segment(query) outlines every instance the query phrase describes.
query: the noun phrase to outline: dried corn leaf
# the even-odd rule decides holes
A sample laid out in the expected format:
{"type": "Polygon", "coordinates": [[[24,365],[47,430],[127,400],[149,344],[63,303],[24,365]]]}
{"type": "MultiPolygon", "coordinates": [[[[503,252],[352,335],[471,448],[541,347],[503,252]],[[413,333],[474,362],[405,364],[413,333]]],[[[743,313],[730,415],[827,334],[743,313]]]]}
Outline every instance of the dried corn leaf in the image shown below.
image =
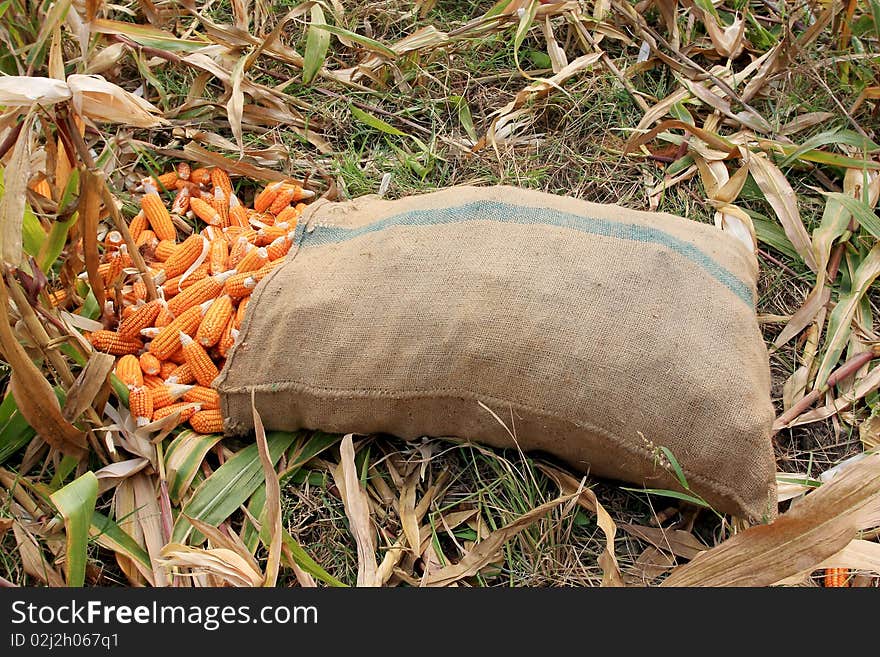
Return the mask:
{"type": "Polygon", "coordinates": [[[72,95],[70,88],[64,81],[46,77],[12,76],[0,76],[0,106],[9,107],[20,107],[47,106],[70,99],[72,95]]]}
{"type": "Polygon", "coordinates": [[[268,548],[268,555],[263,586],[271,587],[276,585],[281,560],[282,538],[281,496],[279,479],[274,467],[274,462],[270,454],[265,431],[263,424],[254,402],[254,392],[252,392],[252,404],[255,438],[265,479],[265,492],[264,517],[261,527],[261,535],[265,544],[268,548]]]}
{"type": "Polygon", "coordinates": [[[358,559],[358,567],[357,586],[374,587],[379,585],[375,546],[375,533],[370,515],[369,498],[361,486],[354,459],[355,454],[351,434],[347,434],[340,444],[340,462],[333,474],[334,480],[342,496],[345,510],[351,530],[356,540],[358,559]]]}
{"type": "Polygon", "coordinates": [[[2,171],[0,182],[0,249],[1,261],[14,266],[19,264],[23,256],[23,222],[26,209],[27,187],[31,173],[31,128],[34,118],[34,112],[32,109],[24,120],[8,164],[2,171]]]}
{"type": "Polygon", "coordinates": [[[859,530],[880,524],[880,454],[871,454],[810,494],[771,524],[752,527],[694,558],[691,562],[675,569],[663,586],[765,586],[774,584],[809,569],[814,569],[826,559],[842,550],[856,537],[859,530]]]}
{"type": "Polygon", "coordinates": [[[170,543],[162,548],[161,555],[157,559],[161,565],[167,568],[185,568],[190,570],[195,574],[209,574],[216,578],[222,583],[238,587],[259,587],[263,580],[263,575],[258,570],[254,570],[250,563],[234,551],[223,548],[205,549],[192,547],[177,543],[170,543]]]}
{"type": "Polygon", "coordinates": [[[98,122],[120,123],[136,127],[147,128],[163,125],[167,122],[158,115],[160,110],[144,99],[128,92],[98,75],[77,75],[68,76],[67,83],[72,94],[72,102],[78,113],[98,122]]]}
{"type": "Polygon", "coordinates": [[[105,384],[108,376],[112,370],[116,360],[112,355],[96,352],[92,352],[85,366],[74,384],[68,391],[62,415],[68,421],[75,421],[94,401],[105,384]]]}
{"type": "Polygon", "coordinates": [[[24,570],[27,574],[52,587],[65,587],[65,582],[61,575],[46,559],[45,554],[32,534],[20,522],[14,521],[12,527],[24,570]]]}

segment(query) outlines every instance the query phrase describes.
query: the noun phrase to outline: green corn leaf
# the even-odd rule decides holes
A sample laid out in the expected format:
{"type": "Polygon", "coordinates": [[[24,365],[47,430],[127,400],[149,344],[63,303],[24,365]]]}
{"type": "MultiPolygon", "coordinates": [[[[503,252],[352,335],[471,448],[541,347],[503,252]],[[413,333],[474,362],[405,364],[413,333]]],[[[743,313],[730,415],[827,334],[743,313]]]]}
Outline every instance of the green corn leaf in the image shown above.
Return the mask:
{"type": "Polygon", "coordinates": [[[321,6],[316,3],[311,7],[311,19],[307,35],[303,69],[303,84],[309,84],[323,67],[330,42],[330,32],[320,29],[320,25],[326,25],[325,17],[321,6]]]}
{"type": "Polygon", "coordinates": [[[32,440],[36,432],[24,418],[19,411],[12,394],[7,394],[0,406],[0,465],[23,448],[32,440]]]}
{"type": "Polygon", "coordinates": [[[825,193],[828,199],[832,199],[845,208],[847,212],[853,216],[859,224],[876,238],[880,239],[880,218],[868,204],[847,194],[837,192],[825,193]]]}
{"type": "Polygon", "coordinates": [[[179,504],[188,490],[206,455],[223,436],[218,434],[202,435],[189,430],[185,430],[176,436],[165,452],[166,473],[169,497],[174,504],[179,504]]]}
{"type": "Polygon", "coordinates": [[[316,30],[324,30],[333,34],[344,37],[361,45],[368,49],[389,59],[397,59],[397,54],[392,49],[373,39],[345,29],[337,26],[326,24],[314,24],[316,30]]]}
{"type": "Polygon", "coordinates": [[[363,123],[386,134],[397,136],[407,137],[407,134],[384,121],[368,113],[351,104],[349,108],[354,118],[363,123]]]}
{"type": "Polygon", "coordinates": [[[87,561],[89,534],[98,491],[98,480],[93,472],[89,471],[57,491],[51,494],[50,499],[64,519],[66,538],[66,550],[65,569],[68,586],[79,587],[84,586],[87,561]]]}
{"type": "Polygon", "coordinates": [[[97,511],[92,514],[90,533],[92,538],[101,546],[114,552],[122,554],[139,563],[148,573],[152,571],[152,564],[148,553],[127,533],[113,520],[97,511]]]}

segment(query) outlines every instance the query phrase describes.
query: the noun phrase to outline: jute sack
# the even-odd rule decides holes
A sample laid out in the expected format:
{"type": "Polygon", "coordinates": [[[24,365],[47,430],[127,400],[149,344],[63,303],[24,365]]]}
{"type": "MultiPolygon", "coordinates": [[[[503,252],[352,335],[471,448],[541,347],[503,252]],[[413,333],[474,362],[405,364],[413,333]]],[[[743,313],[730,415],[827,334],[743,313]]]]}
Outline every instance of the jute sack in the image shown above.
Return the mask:
{"type": "Polygon", "coordinates": [[[636,211],[499,185],[490,188],[458,187],[390,202],[371,196],[344,203],[317,202],[303,215],[288,259],[261,282],[253,294],[238,342],[217,380],[227,431],[241,435],[252,429],[251,391],[266,428],[279,430],[318,429],[330,432],[387,433],[408,439],[435,435],[551,454],[580,471],[655,488],[681,489],[659,448],[667,447],[683,468],[689,487],[716,509],[761,521],[775,515],[775,469],[770,437],[772,419],[768,357],[754,313],[757,261],[746,246],[716,228],[669,215],[636,211]]]}

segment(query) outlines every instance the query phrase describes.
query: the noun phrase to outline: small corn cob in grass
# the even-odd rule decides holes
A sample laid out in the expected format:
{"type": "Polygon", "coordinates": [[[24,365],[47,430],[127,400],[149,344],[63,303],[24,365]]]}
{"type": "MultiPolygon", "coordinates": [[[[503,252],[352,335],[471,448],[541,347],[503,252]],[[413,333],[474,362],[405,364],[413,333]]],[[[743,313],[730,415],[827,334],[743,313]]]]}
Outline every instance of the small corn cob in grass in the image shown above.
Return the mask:
{"type": "Polygon", "coordinates": [[[194,413],[189,420],[190,426],[197,432],[203,434],[218,433],[223,431],[223,419],[222,412],[218,409],[213,409],[209,410],[204,410],[194,413]]]}
{"type": "Polygon", "coordinates": [[[153,354],[148,351],[140,355],[139,360],[140,367],[145,375],[158,375],[161,370],[161,361],[153,354]]]}
{"type": "Polygon", "coordinates": [[[217,298],[223,290],[223,286],[226,280],[232,276],[234,272],[224,272],[215,276],[209,276],[196,282],[196,283],[184,290],[168,302],[168,308],[171,313],[176,316],[191,307],[217,298]]]}
{"type": "Polygon", "coordinates": [[[121,357],[117,362],[115,368],[115,374],[119,380],[127,386],[135,387],[144,385],[143,375],[139,361],[137,357],[131,354],[128,354],[121,357]]]}
{"type": "Polygon", "coordinates": [[[203,250],[206,248],[207,240],[198,234],[193,234],[176,247],[173,253],[167,258],[164,264],[164,270],[167,278],[169,279],[182,274],[201,257],[203,250]]]}
{"type": "Polygon", "coordinates": [[[152,421],[155,422],[170,416],[180,411],[180,415],[177,422],[178,425],[188,421],[193,415],[201,409],[199,405],[184,401],[171,404],[154,410],[153,414],[152,421]]]}
{"type": "Polygon", "coordinates": [[[219,374],[219,370],[202,346],[185,333],[180,332],[179,337],[187,363],[190,367],[197,382],[203,386],[209,387],[213,381],[219,374]]]}
{"type": "Polygon", "coordinates": [[[209,262],[210,274],[215,275],[227,270],[227,264],[229,253],[229,245],[226,239],[222,237],[217,237],[211,241],[209,256],[209,262]]]}
{"type": "Polygon", "coordinates": [[[257,270],[266,264],[269,260],[266,248],[262,247],[257,247],[250,250],[235,266],[235,271],[239,273],[253,271],[257,270]]]}
{"type": "Polygon", "coordinates": [[[195,382],[195,378],[189,365],[184,363],[177,366],[166,379],[167,384],[181,383],[179,384],[189,384],[195,382]]]}
{"type": "Polygon", "coordinates": [[[232,299],[227,295],[223,295],[218,297],[208,310],[205,315],[196,333],[195,338],[198,343],[207,348],[213,346],[219,342],[225,327],[234,313],[232,299]]]}
{"type": "Polygon", "coordinates": [[[824,586],[829,588],[836,587],[849,587],[849,569],[845,568],[826,568],[824,576],[824,586]]]}
{"type": "Polygon", "coordinates": [[[197,217],[209,225],[222,226],[223,222],[222,216],[218,212],[216,208],[210,203],[200,198],[194,197],[190,199],[190,208],[197,217]]]}
{"type": "Polygon", "coordinates": [[[214,302],[210,301],[188,309],[169,323],[149,345],[149,351],[161,360],[169,360],[181,345],[179,336],[181,332],[191,337],[195,334],[208,308],[214,302]]]}
{"type": "Polygon", "coordinates": [[[160,301],[154,300],[143,305],[137,308],[120,323],[117,331],[120,337],[124,339],[134,340],[140,338],[140,331],[145,328],[155,325],[155,321],[163,307],[160,301]]]}
{"type": "Polygon", "coordinates": [[[149,389],[145,386],[136,386],[129,389],[129,406],[130,412],[138,427],[145,426],[151,422],[153,415],[153,403],[152,396],[149,389]]]}
{"type": "Polygon", "coordinates": [[[141,208],[153,230],[159,239],[176,239],[176,232],[169,212],[155,188],[151,185],[145,185],[145,195],[141,197],[141,208]]]}
{"type": "Polygon", "coordinates": [[[126,339],[121,337],[117,332],[106,330],[98,330],[91,333],[88,338],[90,342],[97,351],[103,352],[119,356],[138,353],[144,346],[142,341],[138,339],[126,339]]]}
{"type": "Polygon", "coordinates": [[[201,404],[202,410],[220,409],[220,397],[216,390],[212,388],[199,385],[195,385],[183,395],[184,401],[197,403],[201,404]]]}

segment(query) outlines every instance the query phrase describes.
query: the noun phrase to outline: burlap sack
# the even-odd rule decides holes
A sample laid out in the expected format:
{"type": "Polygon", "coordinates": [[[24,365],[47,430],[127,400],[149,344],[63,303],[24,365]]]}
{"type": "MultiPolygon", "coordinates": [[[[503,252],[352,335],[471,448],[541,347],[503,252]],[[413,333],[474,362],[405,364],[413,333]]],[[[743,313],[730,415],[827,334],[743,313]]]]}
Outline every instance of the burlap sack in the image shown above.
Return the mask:
{"type": "Polygon", "coordinates": [[[640,212],[509,187],[458,187],[392,202],[368,196],[346,203],[317,202],[302,218],[291,254],[254,291],[237,345],[215,385],[220,392],[227,430],[238,434],[252,430],[251,390],[266,428],[283,430],[320,429],[330,432],[387,433],[409,439],[425,436],[449,437],[555,455],[580,471],[656,488],[679,489],[658,448],[667,446],[682,466],[691,488],[717,509],[759,520],[773,517],[775,506],[774,460],[770,438],[772,419],[768,357],[754,314],[757,262],[749,248],[713,227],[666,214],[640,212]]]}

